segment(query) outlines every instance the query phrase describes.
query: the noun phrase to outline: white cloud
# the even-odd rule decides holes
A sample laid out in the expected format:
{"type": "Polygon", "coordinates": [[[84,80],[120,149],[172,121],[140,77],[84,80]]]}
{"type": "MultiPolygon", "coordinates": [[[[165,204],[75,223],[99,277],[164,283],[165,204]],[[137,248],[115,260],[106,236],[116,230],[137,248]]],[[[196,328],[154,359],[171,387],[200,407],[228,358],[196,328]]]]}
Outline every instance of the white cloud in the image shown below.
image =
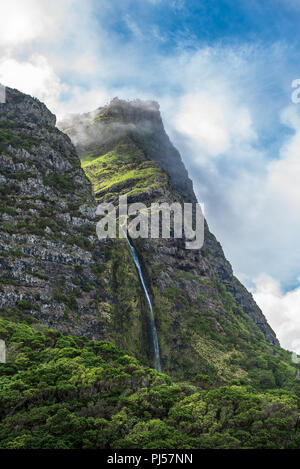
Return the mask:
{"type": "Polygon", "coordinates": [[[257,303],[264,312],[270,324],[276,332],[280,342],[283,347],[300,354],[300,285],[296,288],[286,293],[283,293],[280,286],[280,282],[269,276],[265,275],[261,275],[256,281],[256,287],[253,293],[257,303]]]}
{"type": "Polygon", "coordinates": [[[285,142],[280,152],[280,160],[273,162],[269,165],[269,177],[270,183],[274,190],[278,192],[281,196],[293,205],[295,209],[299,210],[300,206],[300,134],[300,116],[298,115],[296,106],[290,106],[283,111],[282,116],[282,122],[293,130],[294,134],[285,142]]]}
{"type": "Polygon", "coordinates": [[[53,0],[50,2],[43,2],[39,0],[0,0],[0,11],[2,20],[0,31],[0,41],[1,47],[16,47],[34,40],[44,38],[48,40],[59,34],[62,25],[62,21],[66,21],[67,17],[66,13],[72,4],[72,0],[53,0]]]}
{"type": "Polygon", "coordinates": [[[106,90],[100,87],[96,87],[92,90],[77,86],[70,86],[62,82],[56,74],[44,56],[33,55],[29,60],[23,62],[12,59],[0,61],[0,82],[5,83],[11,87],[21,90],[26,93],[36,97],[46,104],[52,110],[57,114],[58,119],[62,119],[65,115],[70,113],[87,112],[96,108],[101,104],[109,100],[106,90]],[[68,95],[68,99],[63,102],[62,95],[64,94],[68,95]]]}
{"type": "Polygon", "coordinates": [[[89,112],[94,110],[99,107],[99,106],[109,102],[111,97],[107,94],[106,90],[100,87],[96,87],[91,90],[82,88],[82,87],[73,86],[69,88],[69,97],[66,102],[60,101],[56,103],[55,107],[58,120],[63,119],[66,115],[71,114],[89,112]]]}
{"type": "Polygon", "coordinates": [[[241,142],[246,142],[255,138],[255,133],[252,127],[251,117],[249,111],[242,106],[239,107],[230,102],[230,94],[214,95],[209,91],[197,92],[199,93],[185,95],[181,98],[178,112],[175,117],[174,122],[176,130],[191,138],[197,146],[199,152],[198,159],[220,156],[241,142]]]}
{"type": "Polygon", "coordinates": [[[0,82],[36,97],[42,101],[61,118],[68,112],[84,112],[97,107],[107,99],[107,94],[103,87],[96,85],[91,88],[78,84],[78,77],[93,77],[99,68],[99,59],[95,55],[93,45],[94,31],[91,25],[93,21],[90,13],[91,1],[87,0],[84,5],[78,0],[54,0],[50,2],[42,2],[38,0],[13,0],[9,2],[0,0],[0,11],[5,19],[0,30],[0,82]],[[60,78],[63,73],[73,77],[73,83],[68,83],[60,78]],[[62,47],[63,41],[69,41],[69,48],[62,47]]]}
{"type": "Polygon", "coordinates": [[[166,3],[168,2],[171,7],[175,9],[179,9],[179,10],[183,8],[185,4],[185,0],[146,0],[150,3],[154,5],[156,5],[164,2],[166,3]]]}
{"type": "Polygon", "coordinates": [[[138,26],[131,18],[129,14],[126,14],[124,18],[124,20],[128,28],[135,37],[140,40],[143,39],[144,39],[144,35],[140,28],[138,26]]]}
{"type": "Polygon", "coordinates": [[[13,58],[8,58],[0,61],[0,82],[4,83],[8,86],[19,89],[28,94],[37,97],[51,108],[55,107],[60,98],[60,94],[66,89],[66,86],[62,84],[59,78],[55,73],[45,57],[38,55],[34,55],[25,61],[20,61],[13,58]]]}

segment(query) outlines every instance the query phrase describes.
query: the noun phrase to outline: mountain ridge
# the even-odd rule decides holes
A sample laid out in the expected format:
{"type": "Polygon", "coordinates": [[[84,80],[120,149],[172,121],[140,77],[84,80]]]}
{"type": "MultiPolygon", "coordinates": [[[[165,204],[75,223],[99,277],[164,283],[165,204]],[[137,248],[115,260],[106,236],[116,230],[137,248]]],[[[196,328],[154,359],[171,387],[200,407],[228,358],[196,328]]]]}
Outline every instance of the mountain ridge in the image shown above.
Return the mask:
{"type": "MultiPolygon", "coordinates": [[[[165,133],[157,104],[143,105],[138,100],[131,104],[114,99],[113,104],[92,113],[74,118],[80,128],[65,128],[75,142],[81,157],[81,164],[70,138],[55,128],[55,118],[39,101],[14,90],[7,89],[8,103],[0,106],[1,120],[1,172],[3,209],[1,230],[2,248],[0,259],[2,271],[1,284],[1,316],[32,322],[37,327],[52,327],[74,335],[85,335],[92,339],[108,340],[135,356],[144,364],[153,365],[153,349],[150,338],[147,301],[126,240],[97,241],[95,207],[102,201],[117,203],[120,195],[127,194],[129,202],[142,201],[148,205],[155,201],[177,202],[182,203],[195,200],[191,182],[178,153],[165,133]],[[168,172],[162,168],[162,161],[168,161],[168,172]]],[[[198,373],[207,375],[220,384],[241,375],[253,381],[250,363],[246,355],[274,354],[273,345],[278,345],[276,337],[250,295],[233,275],[231,267],[218,243],[205,224],[206,238],[203,249],[195,252],[186,250],[182,240],[133,240],[153,305],[163,370],[178,378],[192,379],[198,373]]]]}
{"type": "MultiPolygon", "coordinates": [[[[72,140],[81,158],[85,158],[86,153],[101,152],[107,153],[108,149],[114,147],[115,143],[127,137],[141,149],[147,159],[157,162],[160,168],[164,170],[170,177],[172,186],[182,195],[184,202],[197,202],[192,183],[178,151],[171,142],[165,131],[159,109],[159,104],[152,101],[143,101],[139,100],[127,101],[114,98],[111,103],[90,113],[73,117],[76,120],[58,124],[61,128],[66,130],[72,140]],[[112,127],[108,133],[107,126],[112,127]]],[[[255,302],[252,296],[233,274],[232,267],[225,257],[221,246],[210,231],[206,222],[206,227],[204,249],[208,254],[215,271],[220,280],[233,295],[237,302],[254,321],[262,331],[269,342],[275,345],[279,345],[279,341],[267,322],[262,312],[255,302]]]]}

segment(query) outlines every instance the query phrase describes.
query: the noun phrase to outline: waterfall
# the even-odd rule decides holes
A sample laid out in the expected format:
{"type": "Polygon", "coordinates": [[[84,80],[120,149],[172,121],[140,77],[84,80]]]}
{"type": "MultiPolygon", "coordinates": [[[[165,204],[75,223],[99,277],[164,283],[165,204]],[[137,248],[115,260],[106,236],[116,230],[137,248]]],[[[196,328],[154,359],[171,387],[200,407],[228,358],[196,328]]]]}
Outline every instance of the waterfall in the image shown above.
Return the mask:
{"type": "Polygon", "coordinates": [[[135,249],[130,242],[126,234],[126,238],[136,267],[139,275],[140,280],[142,284],[147,301],[149,307],[150,315],[150,324],[153,344],[155,356],[155,361],[154,368],[159,372],[161,372],[160,354],[156,327],[154,315],[151,300],[144,279],[140,263],[135,249]]]}

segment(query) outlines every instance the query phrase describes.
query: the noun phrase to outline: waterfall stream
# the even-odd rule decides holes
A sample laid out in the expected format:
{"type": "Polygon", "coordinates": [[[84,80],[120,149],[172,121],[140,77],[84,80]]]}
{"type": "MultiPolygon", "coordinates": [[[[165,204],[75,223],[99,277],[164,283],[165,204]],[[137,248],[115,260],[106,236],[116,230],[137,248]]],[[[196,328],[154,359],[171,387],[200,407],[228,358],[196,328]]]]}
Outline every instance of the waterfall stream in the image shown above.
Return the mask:
{"type": "Polygon", "coordinates": [[[127,236],[126,236],[128,244],[130,248],[131,254],[138,272],[140,280],[142,284],[147,301],[149,307],[150,315],[150,325],[151,331],[154,350],[155,358],[154,368],[159,372],[161,372],[160,354],[156,327],[155,322],[154,314],[150,297],[144,279],[140,263],[135,249],[130,242],[127,236]]]}

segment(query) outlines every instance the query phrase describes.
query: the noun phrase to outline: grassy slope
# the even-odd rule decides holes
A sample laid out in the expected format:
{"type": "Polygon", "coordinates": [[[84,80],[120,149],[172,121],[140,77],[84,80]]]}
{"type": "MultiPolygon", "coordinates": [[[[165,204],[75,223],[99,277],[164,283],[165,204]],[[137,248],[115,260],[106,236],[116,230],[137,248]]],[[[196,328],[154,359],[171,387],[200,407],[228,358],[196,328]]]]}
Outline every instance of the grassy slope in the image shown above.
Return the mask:
{"type": "Polygon", "coordinates": [[[121,144],[116,149],[105,154],[95,155],[95,153],[86,153],[81,160],[83,169],[92,183],[96,198],[106,199],[128,186],[129,190],[125,192],[128,196],[143,193],[146,189],[155,188],[166,181],[166,175],[152,162],[145,159],[142,154],[133,145],[121,144]]]}
{"type": "Polygon", "coordinates": [[[289,391],[277,390],[262,393],[251,387],[234,384],[213,390],[207,390],[185,383],[175,383],[167,376],[140,365],[137,360],[119,351],[110,343],[90,341],[85,338],[66,336],[57,331],[46,330],[40,332],[24,324],[17,324],[0,319],[0,337],[6,341],[8,348],[8,362],[0,365],[0,448],[175,448],[294,448],[299,446],[300,434],[297,428],[298,414],[296,396],[289,391]]]}

